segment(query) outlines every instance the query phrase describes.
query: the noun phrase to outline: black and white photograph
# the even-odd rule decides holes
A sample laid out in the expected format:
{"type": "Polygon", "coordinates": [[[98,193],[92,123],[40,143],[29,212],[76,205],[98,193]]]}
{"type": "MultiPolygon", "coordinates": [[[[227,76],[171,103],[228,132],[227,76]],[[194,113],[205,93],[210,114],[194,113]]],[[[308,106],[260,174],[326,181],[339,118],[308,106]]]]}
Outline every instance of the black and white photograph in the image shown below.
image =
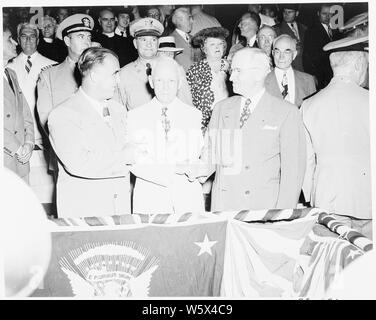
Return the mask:
{"type": "Polygon", "coordinates": [[[2,4],[3,69],[2,86],[3,164],[1,176],[0,299],[44,300],[69,299],[142,300],[134,319],[150,316],[173,317],[217,314],[231,316],[234,300],[289,300],[376,299],[376,256],[373,252],[373,208],[375,201],[375,120],[372,63],[371,58],[374,38],[369,42],[369,12],[376,13],[374,5],[369,1],[323,2],[294,2],[212,1],[202,4],[186,1],[111,1],[105,2],[64,0],[60,2],[34,1],[10,1],[2,4]],[[214,299],[211,303],[192,303],[177,307],[166,303],[173,299],[214,299]],[[149,299],[158,300],[158,306],[148,303],[149,299]]]}

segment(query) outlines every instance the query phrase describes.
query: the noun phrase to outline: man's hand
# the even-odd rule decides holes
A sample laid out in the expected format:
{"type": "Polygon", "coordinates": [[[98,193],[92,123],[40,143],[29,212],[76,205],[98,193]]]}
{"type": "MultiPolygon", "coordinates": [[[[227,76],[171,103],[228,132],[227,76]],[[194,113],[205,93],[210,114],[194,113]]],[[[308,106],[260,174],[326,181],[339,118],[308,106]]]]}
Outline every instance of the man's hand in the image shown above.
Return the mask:
{"type": "Polygon", "coordinates": [[[23,164],[25,164],[30,160],[34,146],[32,143],[26,142],[21,148],[17,154],[16,152],[16,157],[19,162],[23,164]]]}

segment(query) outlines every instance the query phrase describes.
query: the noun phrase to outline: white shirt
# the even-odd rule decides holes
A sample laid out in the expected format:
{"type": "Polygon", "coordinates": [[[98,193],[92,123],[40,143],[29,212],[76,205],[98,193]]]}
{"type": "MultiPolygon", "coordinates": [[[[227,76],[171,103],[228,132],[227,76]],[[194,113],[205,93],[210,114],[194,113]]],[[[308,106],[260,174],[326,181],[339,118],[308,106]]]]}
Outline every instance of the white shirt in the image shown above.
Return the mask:
{"type": "Polygon", "coordinates": [[[255,35],[249,40],[248,45],[249,47],[253,47],[254,44],[256,40],[256,35],[255,35]]]}
{"type": "Polygon", "coordinates": [[[115,33],[116,32],[112,32],[110,33],[101,33],[104,35],[110,38],[114,37],[115,33]]]}
{"type": "Polygon", "coordinates": [[[53,43],[53,39],[51,38],[44,38],[46,37],[43,38],[46,43],[53,43]]]}
{"type": "Polygon", "coordinates": [[[261,26],[266,25],[270,26],[274,26],[276,24],[274,19],[261,13],[259,13],[259,14],[261,21],[261,26]]]}
{"type": "Polygon", "coordinates": [[[189,43],[189,35],[185,32],[177,28],[175,29],[179,35],[181,35],[182,38],[188,43],[189,43]],[[187,38],[188,36],[188,40],[187,42],[187,38]]]}
{"type": "Polygon", "coordinates": [[[265,88],[264,88],[256,94],[250,97],[246,97],[242,96],[241,101],[241,105],[240,114],[241,114],[247,100],[248,99],[252,100],[249,106],[250,112],[252,114],[257,106],[262,96],[265,92],[265,88]]]}
{"type": "Polygon", "coordinates": [[[125,38],[127,37],[127,33],[126,30],[122,30],[117,26],[114,33],[125,38]],[[122,34],[123,31],[123,36],[122,34]]]}
{"type": "Polygon", "coordinates": [[[281,92],[284,90],[282,85],[282,81],[284,73],[286,72],[287,79],[288,83],[288,94],[285,98],[285,100],[289,101],[291,103],[295,104],[295,77],[294,72],[292,67],[290,66],[287,70],[283,70],[276,67],[275,68],[275,73],[277,80],[278,85],[281,92]]]}

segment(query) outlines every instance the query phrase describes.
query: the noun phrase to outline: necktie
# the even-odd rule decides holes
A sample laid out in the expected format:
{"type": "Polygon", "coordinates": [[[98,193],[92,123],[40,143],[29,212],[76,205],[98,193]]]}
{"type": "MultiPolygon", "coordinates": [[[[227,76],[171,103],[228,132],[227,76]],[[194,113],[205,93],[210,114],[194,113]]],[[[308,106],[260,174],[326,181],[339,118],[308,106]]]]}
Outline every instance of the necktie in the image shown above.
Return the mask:
{"type": "Polygon", "coordinates": [[[170,120],[168,119],[167,112],[167,107],[163,107],[162,110],[162,125],[165,132],[165,136],[166,142],[168,139],[168,133],[171,127],[170,120]]]}
{"type": "Polygon", "coordinates": [[[300,40],[299,35],[297,28],[296,28],[294,23],[289,24],[291,25],[291,28],[295,36],[298,41],[300,40]]]}
{"type": "Polygon", "coordinates": [[[251,99],[248,98],[245,102],[242,112],[240,116],[240,128],[242,128],[249,117],[251,113],[250,110],[249,106],[251,103],[251,99]]]}
{"type": "Polygon", "coordinates": [[[32,57],[28,56],[27,59],[25,66],[25,68],[28,74],[30,72],[32,65],[32,63],[30,59],[32,57]]]}
{"type": "Polygon", "coordinates": [[[121,36],[124,37],[124,31],[121,31],[121,36]]]}
{"type": "Polygon", "coordinates": [[[189,44],[191,38],[189,34],[187,32],[186,34],[186,40],[189,44]]]}
{"type": "Polygon", "coordinates": [[[288,94],[288,80],[285,72],[282,79],[282,83],[281,83],[283,88],[282,95],[283,99],[285,99],[288,94]]]}
{"type": "Polygon", "coordinates": [[[331,41],[333,37],[332,28],[331,30],[330,26],[328,26],[328,34],[331,41]]]}
{"type": "Polygon", "coordinates": [[[15,92],[14,87],[8,71],[5,67],[4,72],[7,78],[9,84],[14,94],[15,92]]]}
{"type": "Polygon", "coordinates": [[[103,118],[106,124],[110,127],[111,127],[110,120],[110,114],[109,109],[106,104],[103,106],[103,110],[102,112],[103,118]]]}
{"type": "Polygon", "coordinates": [[[147,76],[151,76],[151,71],[152,71],[150,63],[146,63],[146,74],[147,76]]]}

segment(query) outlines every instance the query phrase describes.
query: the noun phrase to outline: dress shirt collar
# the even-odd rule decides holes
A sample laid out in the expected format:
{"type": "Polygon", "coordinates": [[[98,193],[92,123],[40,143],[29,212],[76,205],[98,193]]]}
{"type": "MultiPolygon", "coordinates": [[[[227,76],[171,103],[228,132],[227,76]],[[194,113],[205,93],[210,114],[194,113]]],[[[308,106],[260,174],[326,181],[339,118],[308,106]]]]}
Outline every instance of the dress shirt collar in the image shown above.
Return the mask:
{"type": "Polygon", "coordinates": [[[120,26],[117,26],[114,33],[118,35],[123,37],[127,37],[127,34],[126,29],[123,30],[118,27],[120,26]],[[123,36],[122,34],[123,31],[123,36]]]}
{"type": "Polygon", "coordinates": [[[43,38],[46,43],[53,43],[53,39],[51,38],[43,38]]]}
{"type": "MultiPolygon", "coordinates": [[[[36,50],[31,56],[30,54],[30,59],[32,63],[37,56],[38,56],[38,52],[36,50]]],[[[28,55],[24,54],[26,53],[21,52],[21,56],[23,61],[26,63],[27,59],[28,59],[28,55]]]]}
{"type": "Polygon", "coordinates": [[[115,36],[115,32],[110,32],[112,33],[101,33],[104,35],[108,37],[109,38],[111,38],[115,36]]]}
{"type": "Polygon", "coordinates": [[[291,76],[294,76],[292,67],[291,66],[285,70],[281,69],[277,67],[274,68],[276,74],[277,80],[281,80],[278,82],[281,82],[283,77],[283,75],[285,72],[289,80],[291,76]]]}
{"type": "Polygon", "coordinates": [[[253,113],[259,102],[261,98],[265,92],[266,91],[265,88],[262,88],[260,91],[252,96],[246,96],[248,97],[242,96],[241,103],[241,107],[242,109],[247,99],[249,99],[251,100],[251,104],[249,106],[251,113],[253,113]]]}
{"type": "Polygon", "coordinates": [[[177,98],[176,98],[170,103],[166,105],[167,104],[163,104],[156,98],[158,97],[154,97],[152,100],[153,104],[157,107],[162,111],[163,108],[166,107],[167,107],[167,110],[172,110],[177,103],[177,98]]]}
{"type": "Polygon", "coordinates": [[[256,40],[256,35],[255,35],[249,40],[247,45],[250,47],[254,47],[253,46],[256,40]]]}

